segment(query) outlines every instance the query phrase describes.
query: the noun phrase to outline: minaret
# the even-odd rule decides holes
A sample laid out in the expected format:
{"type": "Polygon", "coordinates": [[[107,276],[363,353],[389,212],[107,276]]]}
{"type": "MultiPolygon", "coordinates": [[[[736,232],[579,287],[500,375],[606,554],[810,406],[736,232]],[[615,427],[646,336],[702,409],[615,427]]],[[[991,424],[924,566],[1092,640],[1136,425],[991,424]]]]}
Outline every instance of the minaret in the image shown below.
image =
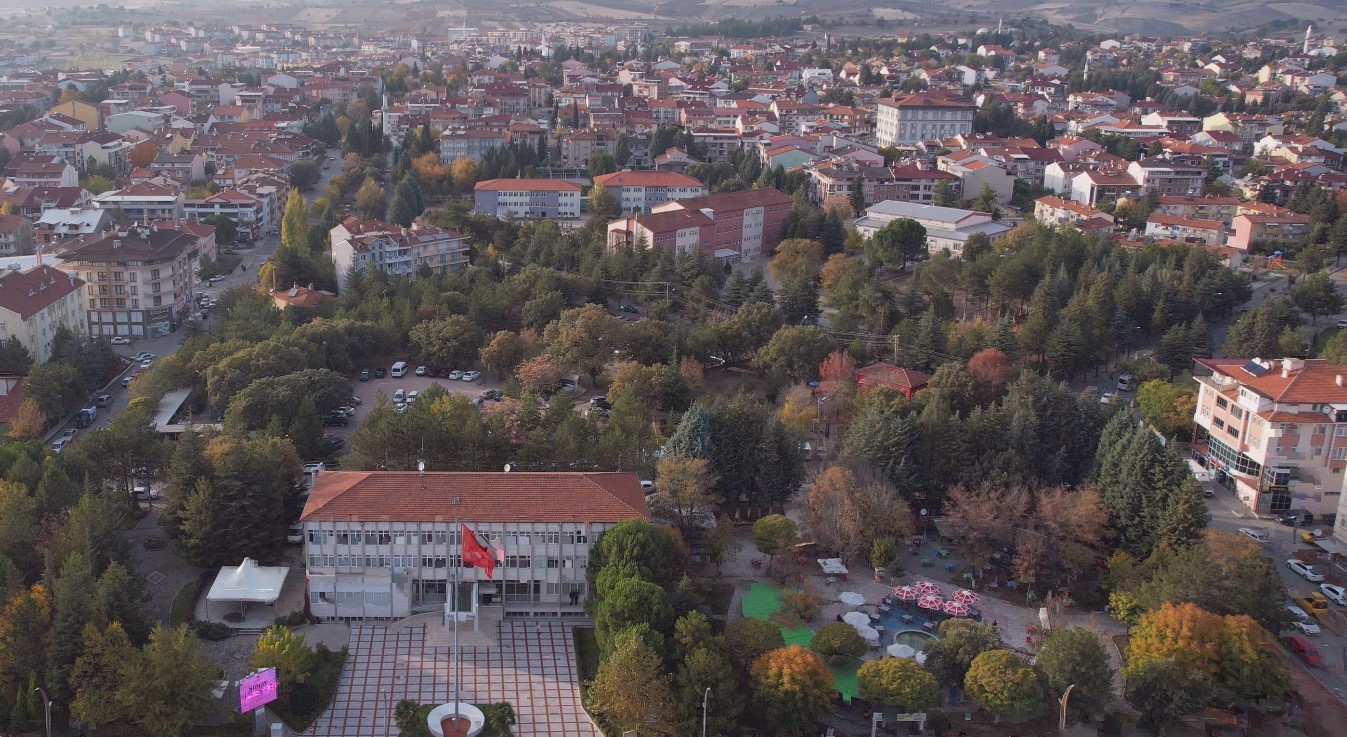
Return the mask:
{"type": "Polygon", "coordinates": [[[1003,32],[1003,18],[998,18],[998,24],[996,33],[999,35],[1003,32]]]}
{"type": "Polygon", "coordinates": [[[1312,33],[1312,24],[1309,24],[1306,29],[1302,53],[1308,56],[1310,49],[1310,45],[1312,33]]]}
{"type": "Polygon", "coordinates": [[[1088,48],[1085,55],[1085,60],[1083,74],[1083,81],[1088,83],[1089,67],[1090,61],[1090,57],[1088,48]]]}

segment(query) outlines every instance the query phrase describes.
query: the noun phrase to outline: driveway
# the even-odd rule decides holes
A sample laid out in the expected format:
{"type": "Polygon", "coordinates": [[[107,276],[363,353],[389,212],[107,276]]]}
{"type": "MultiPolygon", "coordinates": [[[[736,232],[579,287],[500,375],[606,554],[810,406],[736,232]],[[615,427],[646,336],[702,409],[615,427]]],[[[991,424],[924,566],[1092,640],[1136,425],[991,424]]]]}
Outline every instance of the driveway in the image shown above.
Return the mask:
{"type": "MultiPolygon", "coordinates": [[[[492,647],[463,647],[461,699],[469,703],[511,702],[518,721],[512,731],[519,737],[600,737],[600,733],[581,706],[571,628],[559,622],[504,621],[499,624],[499,645],[492,647]]],[[[453,666],[450,647],[427,646],[424,625],[408,627],[391,634],[383,625],[352,626],[348,658],[331,706],[305,734],[315,737],[396,737],[398,730],[392,719],[393,706],[402,699],[437,705],[452,699],[453,666]]]]}

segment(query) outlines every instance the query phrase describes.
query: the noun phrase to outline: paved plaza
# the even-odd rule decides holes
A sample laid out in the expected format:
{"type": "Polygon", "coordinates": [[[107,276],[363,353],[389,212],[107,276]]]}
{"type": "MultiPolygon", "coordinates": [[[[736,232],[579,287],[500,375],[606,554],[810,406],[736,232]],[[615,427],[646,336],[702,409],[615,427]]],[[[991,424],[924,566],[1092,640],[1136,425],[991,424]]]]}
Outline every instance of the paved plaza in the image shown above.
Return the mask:
{"type": "MultiPolygon", "coordinates": [[[[507,701],[513,705],[518,722],[513,731],[520,737],[602,737],[581,706],[571,629],[559,622],[500,622],[500,645],[495,647],[463,647],[461,699],[472,704],[507,701]]],[[[408,627],[391,633],[382,625],[353,625],[347,662],[331,706],[306,733],[315,737],[396,737],[397,731],[392,721],[392,707],[403,698],[426,704],[441,704],[452,698],[453,667],[450,647],[425,645],[426,626],[408,627]]]]}

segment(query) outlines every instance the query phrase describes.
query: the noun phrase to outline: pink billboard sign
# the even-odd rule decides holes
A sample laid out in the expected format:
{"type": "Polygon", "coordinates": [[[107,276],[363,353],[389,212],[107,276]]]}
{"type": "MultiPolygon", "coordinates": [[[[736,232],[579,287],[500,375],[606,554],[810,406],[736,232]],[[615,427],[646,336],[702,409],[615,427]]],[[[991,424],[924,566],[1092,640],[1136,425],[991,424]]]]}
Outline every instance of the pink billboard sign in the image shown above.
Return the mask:
{"type": "Polygon", "coordinates": [[[277,698],[278,685],[276,668],[269,668],[245,677],[240,682],[240,711],[246,713],[272,702],[277,698]]]}

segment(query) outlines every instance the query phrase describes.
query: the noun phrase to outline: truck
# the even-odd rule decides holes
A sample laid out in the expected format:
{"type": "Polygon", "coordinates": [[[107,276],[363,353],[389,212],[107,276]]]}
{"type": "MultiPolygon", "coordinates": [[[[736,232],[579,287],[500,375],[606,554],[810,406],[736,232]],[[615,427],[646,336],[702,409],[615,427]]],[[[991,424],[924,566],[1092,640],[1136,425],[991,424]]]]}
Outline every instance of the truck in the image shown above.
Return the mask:
{"type": "Polygon", "coordinates": [[[1328,600],[1322,593],[1315,591],[1298,595],[1293,598],[1294,603],[1312,616],[1317,618],[1323,615],[1328,609],[1328,600]]]}
{"type": "Polygon", "coordinates": [[[98,408],[92,404],[80,409],[75,418],[76,427],[81,428],[87,428],[95,421],[98,415],[98,408]]]}

